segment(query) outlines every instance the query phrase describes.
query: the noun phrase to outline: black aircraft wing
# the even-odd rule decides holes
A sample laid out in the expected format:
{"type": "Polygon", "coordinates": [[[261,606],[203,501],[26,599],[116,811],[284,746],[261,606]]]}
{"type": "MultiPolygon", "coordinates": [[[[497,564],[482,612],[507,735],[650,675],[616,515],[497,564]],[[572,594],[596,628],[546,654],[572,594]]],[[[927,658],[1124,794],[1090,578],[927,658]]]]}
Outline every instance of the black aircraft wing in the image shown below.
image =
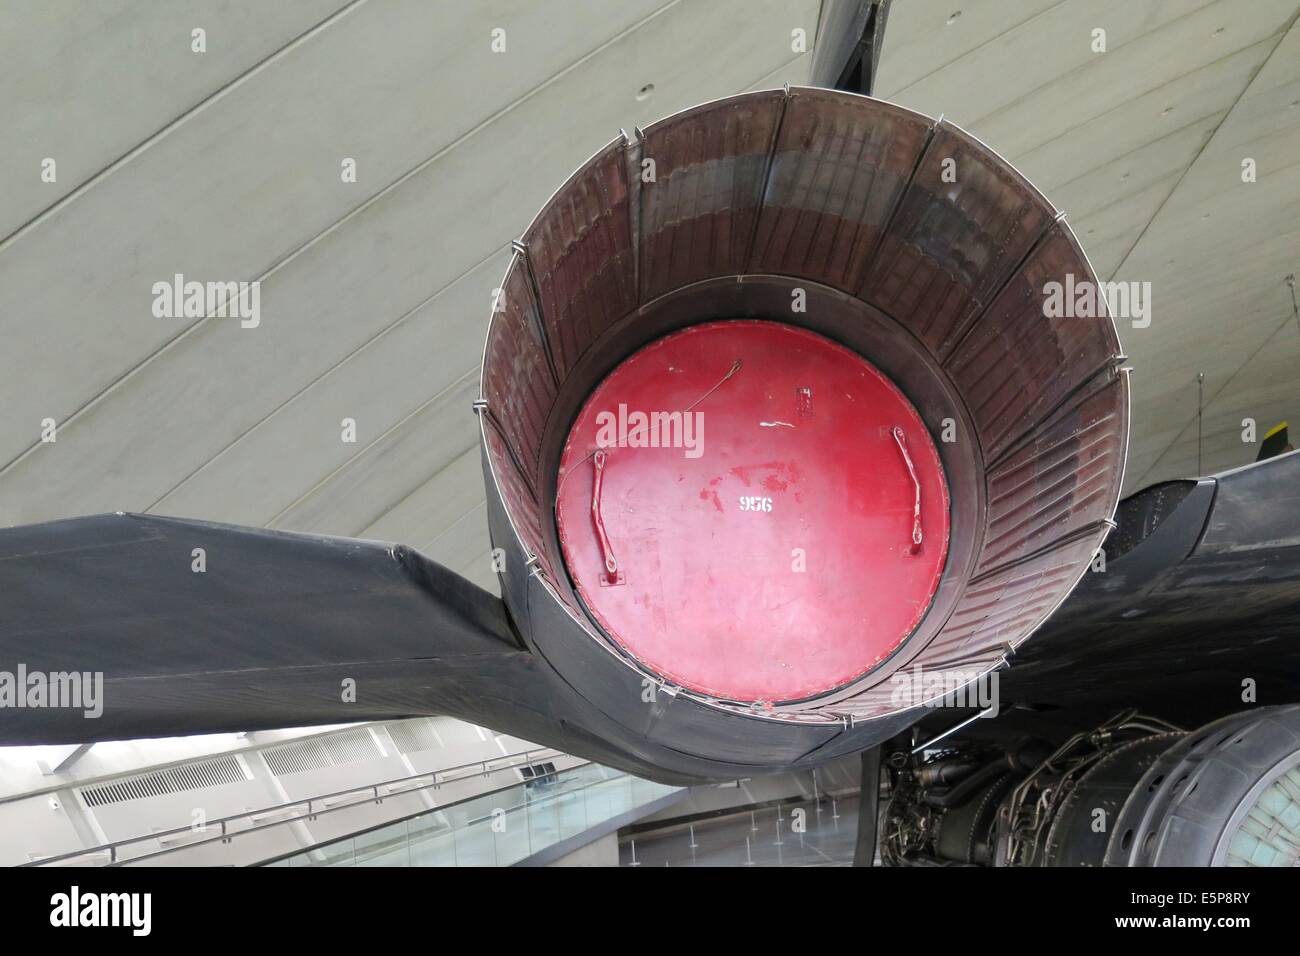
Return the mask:
{"type": "Polygon", "coordinates": [[[1122,501],[1116,527],[1105,544],[1105,570],[1091,570],[1048,623],[1023,645],[1000,682],[1003,699],[1045,705],[1125,706],[1136,699],[1146,708],[1196,719],[1243,708],[1253,686],[1256,703],[1276,703],[1300,699],[1300,453],[1291,453],[1204,479],[1155,485],[1122,501]]]}
{"type": "Polygon", "coordinates": [[[651,770],[581,729],[549,674],[518,642],[502,601],[406,547],[368,541],[305,535],[146,515],[110,514],[0,530],[0,695],[11,694],[0,709],[0,744],[65,743],[314,725],[437,714],[452,716],[643,773],[651,770]],[[89,686],[92,696],[70,694],[72,673],[89,686]],[[92,699],[96,675],[103,679],[99,701],[92,699]]]}

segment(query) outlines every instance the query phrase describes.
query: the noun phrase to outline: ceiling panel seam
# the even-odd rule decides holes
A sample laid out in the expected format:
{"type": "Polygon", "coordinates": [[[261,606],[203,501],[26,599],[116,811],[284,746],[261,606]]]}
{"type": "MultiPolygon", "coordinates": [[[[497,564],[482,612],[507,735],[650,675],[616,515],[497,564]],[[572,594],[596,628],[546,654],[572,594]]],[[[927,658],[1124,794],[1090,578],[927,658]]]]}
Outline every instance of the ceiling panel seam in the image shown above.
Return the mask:
{"type": "MultiPolygon", "coordinates": [[[[1215,111],[1199,117],[1194,120],[1155,139],[1149,140],[1132,150],[1104,162],[1063,183],[1051,185],[1051,190],[1055,192],[1060,191],[1073,184],[1152,146],[1159,144],[1178,135],[1186,133],[1194,127],[1216,117],[1218,121],[1213,128],[1216,129],[1228,115],[1229,109],[1215,111]]],[[[1126,202],[1146,191],[1159,182],[1168,178],[1180,169],[1176,166],[1159,174],[1156,179],[1149,182],[1138,181],[1128,192],[1110,197],[1106,204],[1088,212],[1085,216],[1092,216],[1119,203],[1126,202]]],[[[1206,143],[1212,136],[1212,130],[1211,135],[1206,137],[1206,143]]],[[[1153,170],[1143,169],[1148,173],[1153,170]]]]}
{"type": "Polygon", "coordinates": [[[1184,180],[1208,148],[1213,144],[1224,124],[1249,92],[1259,74],[1268,64],[1282,40],[1294,27],[1296,20],[1294,15],[1287,28],[1278,34],[1273,46],[1273,51],[1252,73],[1250,78],[1211,135],[1197,152],[1169,193],[1157,208],[1129,249],[1109,277],[1114,278],[1124,266],[1184,180]]]}
{"type": "MultiPolygon", "coordinates": [[[[937,66],[928,73],[910,82],[906,86],[887,93],[882,92],[881,96],[891,101],[897,102],[896,98],[949,66],[960,61],[1009,34],[1046,15],[1064,4],[1067,0],[1058,0],[1058,2],[1023,21],[1012,24],[995,36],[949,60],[937,66]]],[[[885,40],[888,42],[888,32],[885,40]]]]}
{"type": "MultiPolygon", "coordinates": [[[[261,283],[399,187],[478,133],[568,74],[608,47],[620,41],[679,4],[683,0],[670,0],[650,14],[591,50],[565,68],[530,89],[528,93],[508,104],[370,196],[327,227],[272,264],[250,281],[261,283]]],[[[206,321],[215,316],[206,316],[186,328],[129,368],[96,395],[90,398],[64,418],[61,427],[65,427],[105,400],[127,381],[196,331],[206,321]]],[[[0,478],[40,447],[41,442],[37,440],[0,468],[0,478]]]]}
{"type": "MultiPolygon", "coordinates": [[[[1155,87],[1139,91],[1133,96],[1098,114],[1084,118],[1059,134],[1018,152],[1014,157],[1008,157],[1017,163],[1026,156],[1037,150],[1073,135],[1084,125],[1100,121],[1142,98],[1158,92],[1256,47],[1269,46],[1270,54],[1285,34],[1286,29],[1233,51],[1217,59],[1200,64],[1195,68],[1155,87]]],[[[1213,110],[1197,118],[1203,119],[1219,111],[1213,110]]],[[[1246,85],[1253,79],[1253,73],[1246,85]]],[[[1264,62],[1269,58],[1265,55],[1264,62]]]]}
{"type": "MultiPolygon", "coordinates": [[[[1209,410],[1229,386],[1250,364],[1290,323],[1294,317],[1289,309],[1284,319],[1246,358],[1225,380],[1202,407],[1201,414],[1203,420],[1205,411],[1209,410]]],[[[1134,486],[1140,486],[1178,444],[1197,419],[1194,415],[1179,428],[1171,442],[1153,459],[1151,464],[1142,472],[1134,486]]],[[[1137,248],[1147,231],[1178,187],[1176,183],[1174,188],[1153,216],[1112,275],[1118,274],[1119,270],[1137,248]]],[[[1273,57],[1275,51],[1259,66],[1242,92],[1228,112],[1228,117],[1247,95],[1256,78],[1273,57]]],[[[1299,13],[1290,23],[1287,29],[1279,35],[1274,51],[1300,19],[1299,13]]],[[[1227,117],[1225,117],[1197,156],[1197,161],[1213,142],[1227,117]]],[[[1180,179],[1179,184],[1195,164],[1194,159],[1180,179]]]]}
{"type": "Polygon", "coordinates": [[[774,69],[766,73],[752,84],[744,89],[748,92],[755,91],[760,91],[767,88],[760,85],[764,83],[772,77],[779,75],[795,63],[810,57],[812,53],[803,53],[795,56],[784,62],[774,69]]]}
{"type": "MultiPolygon", "coordinates": [[[[498,248],[454,277],[370,338],[343,356],[277,405],[153,501],[144,511],[147,513],[232,449],[264,424],[351,360],[399,328],[427,306],[445,294],[450,288],[505,252],[505,248],[498,248]]],[[[457,380],[463,379],[463,373],[457,380]]]]}
{"type": "MultiPolygon", "coordinates": [[[[424,403],[400,421],[396,423],[370,443],[364,447],[357,450],[357,452],[319,481],[292,503],[279,511],[267,522],[266,527],[271,527],[274,522],[290,511],[299,504],[311,497],[317,490],[325,484],[338,473],[361,459],[372,449],[388,435],[399,428],[403,424],[413,418],[436,401],[440,397],[452,391],[465,382],[470,376],[479,374],[479,368],[477,366],[469,372],[461,376],[446,388],[442,390],[436,395],[424,403]]],[[[413,494],[418,492],[418,490],[443,471],[452,463],[450,462],[437,472],[425,477],[418,486],[412,489],[411,492],[387,508],[380,514],[368,520],[366,527],[370,527],[380,520],[383,516],[398,506],[413,494]]],[[[760,83],[762,80],[787,67],[792,63],[807,56],[806,53],[792,58],[776,70],[767,72],[754,83],[760,83]]],[[[341,365],[371,344],[375,339],[380,337],[388,331],[387,329],[377,336],[368,341],[338,363],[338,365],[341,365]]],[[[454,280],[453,283],[479,267],[493,256],[499,255],[502,250],[497,250],[490,256],[481,261],[463,273],[454,280]]],[[[218,456],[215,456],[194,472],[200,471],[222,453],[218,453],[218,456]]],[[[453,458],[454,461],[463,455],[464,450],[453,458]]],[[[441,294],[448,286],[444,286],[435,296],[441,294]]],[[[292,398],[283,404],[287,404],[293,400],[292,398]]],[[[417,306],[412,312],[416,311],[421,306],[417,306]]],[[[165,494],[159,501],[163,500],[166,496],[165,494]]],[[[395,325],[402,321],[400,318],[395,325]]],[[[310,384],[303,389],[310,387],[310,384]]],[[[449,287],[452,283],[448,283],[449,287]]],[[[167,494],[171,494],[170,490],[167,494]]],[[[680,3],[680,0],[675,1],[680,3]]],[[[153,504],[156,505],[158,501],[153,504]]],[[[231,444],[235,444],[233,441],[231,444]]]]}
{"type": "MultiPolygon", "coordinates": [[[[335,477],[412,420],[442,399],[449,396],[479,375],[479,368],[476,366],[428,399],[411,412],[400,419],[370,442],[337,466],[291,503],[280,510],[265,523],[264,527],[271,528],[275,522],[306,500],[335,477]]],[[[466,414],[471,414],[467,406],[466,414]]]]}
{"type": "MultiPolygon", "coordinates": [[[[445,465],[430,475],[417,487],[402,499],[390,505],[377,515],[358,531],[355,536],[364,538],[371,534],[381,522],[413,497],[419,494],[450,469],[455,467],[470,454],[479,452],[480,440],[476,437],[473,442],[459,452],[445,465]]],[[[441,535],[445,529],[441,529],[437,534],[441,535]]]]}
{"type": "MultiPolygon", "coordinates": [[[[1204,404],[1203,412],[1208,411],[1214,403],[1224,391],[1276,337],[1294,321],[1294,314],[1289,307],[1285,318],[1222,384],[1204,404]]],[[[1179,429],[1173,441],[1154,459],[1152,463],[1142,474],[1138,481],[1138,487],[1181,440],[1183,435],[1197,421],[1194,417],[1179,429]]]]}
{"type": "Polygon", "coordinates": [[[0,241],[0,253],[31,231],[175,130],[282,58],[369,1],[351,0],[345,6],[306,30],[166,123],[135,146],[88,177],[69,192],[41,210],[0,241]]]}
{"type": "Polygon", "coordinates": [[[471,573],[470,570],[481,562],[490,566],[490,561],[492,557],[492,551],[489,550],[481,553],[469,560],[459,565],[455,570],[464,575],[471,573]]]}
{"type": "MultiPolygon", "coordinates": [[[[1170,193],[1185,170],[1174,168],[1149,183],[1140,184],[1140,188],[1116,197],[1105,205],[1088,211],[1072,222],[1076,225],[1093,221],[1096,217],[1113,211],[1118,207],[1129,207],[1142,195],[1149,192],[1155,194],[1157,187],[1168,186],[1170,193]]],[[[1126,232],[1132,232],[1136,225],[1127,227],[1126,232]]]]}
{"type": "MultiPolygon", "coordinates": [[[[185,478],[171,488],[163,495],[149,506],[149,511],[192,477],[235,445],[246,435],[254,430],[277,412],[326,376],[348,362],[352,358],[416,313],[424,306],[447,290],[451,285],[491,260],[495,256],[501,254],[499,249],[467,269],[434,293],[406,312],[393,323],[353,351],[339,360],[284,402],[279,405],[233,441],[229,443],[219,452],[185,478]]],[[[376,444],[415,415],[438,399],[442,394],[455,388],[455,384],[422,405],[409,415],[405,417],[376,440],[334,470],[293,503],[279,512],[271,519],[273,523],[304,500],[309,497],[322,485],[336,474],[367,454],[376,444]]],[[[807,59],[807,53],[790,58],[775,69],[763,73],[764,79],[780,72],[801,59],[807,59]]],[[[457,383],[465,382],[465,376],[461,376],[457,383]]],[[[476,374],[476,370],[471,370],[468,375],[476,374]]],[[[167,350],[165,345],[160,352],[167,350]]]]}
{"type": "MultiPolygon", "coordinates": [[[[424,553],[440,540],[463,524],[476,513],[483,510],[486,504],[486,497],[477,501],[472,507],[456,516],[453,520],[443,527],[419,549],[424,553]]],[[[462,565],[452,569],[459,570],[462,565]]]]}
{"type": "MultiPolygon", "coordinates": [[[[1019,105],[1041,90],[1051,85],[1073,77],[1096,67],[1096,61],[1089,61],[1063,73],[1058,74],[1046,83],[1042,84],[983,115],[971,120],[965,125],[973,129],[981,123],[1008,111],[1019,105]]],[[[1214,5],[1218,0],[1206,0],[1208,1],[1176,18],[1162,23],[1151,29],[1137,35],[1117,46],[1109,47],[1105,55],[1110,56],[1164,30],[1172,27],[1180,21],[1214,5]]]]}

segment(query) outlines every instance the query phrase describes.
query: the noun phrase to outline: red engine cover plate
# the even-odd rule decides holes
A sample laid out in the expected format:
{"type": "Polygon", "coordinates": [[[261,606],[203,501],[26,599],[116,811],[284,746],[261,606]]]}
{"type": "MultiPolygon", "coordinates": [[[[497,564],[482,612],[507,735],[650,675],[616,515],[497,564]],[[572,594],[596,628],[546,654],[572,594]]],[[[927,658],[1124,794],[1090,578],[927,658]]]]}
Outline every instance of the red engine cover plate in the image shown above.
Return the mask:
{"type": "Polygon", "coordinates": [[[672,683],[710,696],[745,702],[788,702],[828,692],[869,672],[908,637],[929,607],[944,566],[949,536],[948,491],[938,453],[918,414],[894,384],[858,355],[809,331],[773,322],[736,319],[695,326],[661,339],[622,362],[592,393],[573,425],[563,454],[556,502],[558,531],[567,567],[582,599],[610,637],[643,665],[672,683]],[[920,489],[920,545],[913,543],[917,482],[920,489]],[[598,503],[592,502],[600,472],[598,503]]]}

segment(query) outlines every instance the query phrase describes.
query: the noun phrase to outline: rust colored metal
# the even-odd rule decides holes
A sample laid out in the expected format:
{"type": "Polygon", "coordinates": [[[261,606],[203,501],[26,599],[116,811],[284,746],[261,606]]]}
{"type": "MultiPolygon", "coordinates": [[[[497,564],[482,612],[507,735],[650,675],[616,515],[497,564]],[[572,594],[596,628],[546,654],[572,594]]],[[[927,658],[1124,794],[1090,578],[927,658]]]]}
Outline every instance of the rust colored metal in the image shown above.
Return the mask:
{"type": "MultiPolygon", "coordinates": [[[[559,189],[521,239],[490,329],[483,373],[483,426],[490,496],[499,496],[508,522],[504,543],[529,555],[529,567],[504,572],[506,599],[525,633],[540,609],[517,575],[535,573],[562,611],[568,636],[533,635],[548,655],[582,654],[585,646],[618,659],[634,679],[673,684],[671,662],[656,667],[637,659],[582,598],[581,574],[564,555],[554,510],[567,475],[561,456],[587,398],[632,354],[684,328],[719,320],[756,319],[802,326],[859,354],[895,383],[920,418],[885,436],[907,492],[911,547],[929,548],[932,500],[917,458],[919,440],[934,443],[949,487],[951,541],[929,610],[868,672],[809,697],[751,708],[742,700],[683,688],[709,708],[776,720],[849,721],[899,712],[890,677],[906,667],[977,674],[996,667],[1051,614],[1075,585],[1108,531],[1121,487],[1128,428],[1128,385],[1112,320],[1053,315],[1043,304],[1051,282],[1096,283],[1096,276],[1062,215],[998,154],[950,123],[865,97],[834,91],[795,88],[736,96],[690,109],[609,144],[559,189]]],[[[834,406],[812,378],[784,384],[790,424],[815,423],[834,406]]],[[[610,470],[597,503],[620,574],[641,574],[612,529],[610,470]]],[[[698,602],[702,583],[678,588],[674,600],[698,602]]],[[[846,432],[835,439],[847,454],[866,438],[846,432]]],[[[735,356],[715,355],[712,365],[726,367],[735,356]]]]}

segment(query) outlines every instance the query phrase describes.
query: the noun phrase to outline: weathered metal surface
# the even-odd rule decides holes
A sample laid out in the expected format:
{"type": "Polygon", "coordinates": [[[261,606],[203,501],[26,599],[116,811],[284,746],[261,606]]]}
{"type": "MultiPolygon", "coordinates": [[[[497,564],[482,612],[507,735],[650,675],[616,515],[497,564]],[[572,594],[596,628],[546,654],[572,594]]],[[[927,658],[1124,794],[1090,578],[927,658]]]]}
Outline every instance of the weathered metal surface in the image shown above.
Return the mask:
{"type": "Polygon", "coordinates": [[[852,293],[858,290],[931,133],[927,117],[881,103],[864,110],[857,101],[827,90],[791,90],[775,149],[749,271],[801,276],[852,293]]]}
{"type": "Polygon", "coordinates": [[[783,93],[768,91],[705,104],[649,126],[641,146],[642,168],[640,235],[640,269],[643,302],[699,280],[745,272],[755,226],[762,205],[772,144],[786,102],[783,93]]]}
{"type": "Polygon", "coordinates": [[[523,238],[528,261],[538,289],[547,338],[559,375],[566,375],[580,356],[616,321],[636,307],[637,297],[627,170],[623,149],[615,143],[591,159],[545,206],[523,238]]]}
{"type": "Polygon", "coordinates": [[[485,349],[481,389],[486,412],[504,437],[515,465],[531,490],[539,487],[538,452],[550,410],[556,398],[554,377],[540,332],[540,311],[524,262],[516,255],[494,299],[494,311],[485,349]]]}
{"type": "Polygon", "coordinates": [[[947,490],[937,452],[918,414],[889,380],[850,351],[803,329],[772,322],[732,321],[692,326],[636,352],[600,384],[573,425],[562,461],[557,517],[566,566],[586,607],[614,640],[644,666],[677,685],[723,700],[777,702],[805,699],[844,685],[873,669],[905,640],[928,609],[945,562],[949,528],[947,490]],[[618,555],[618,587],[606,587],[607,540],[618,555]],[[903,432],[909,458],[899,455],[895,428],[903,432]],[[924,544],[915,542],[918,502],[924,544]]]}
{"type": "MultiPolygon", "coordinates": [[[[1006,163],[964,132],[946,123],[938,125],[914,172],[858,294],[912,330],[937,356],[946,356],[983,314],[1006,281],[1016,273],[1023,258],[1054,220],[1055,210],[1006,163]]],[[[1082,275],[1087,265],[1080,260],[1077,271],[1082,275]]]]}
{"type": "MultiPolygon", "coordinates": [[[[974,674],[998,665],[1064,600],[1106,534],[1118,498],[1128,427],[1128,388],[1110,315],[1055,314],[1045,305],[1050,284],[1095,282],[1086,258],[1052,205],[996,154],[957,127],[888,104],[836,91],[796,89],[743,95],[693,108],[610,145],[558,192],[525,237],[544,309],[537,323],[560,377],[543,436],[530,426],[522,456],[536,459],[546,576],[576,621],[567,649],[609,655],[646,680],[676,685],[724,715],[753,700],[760,719],[824,721],[899,712],[886,679],[900,667],[955,668],[974,674]],[[820,610],[803,601],[798,615],[750,620],[754,593],[779,592],[776,541],[751,541],[743,524],[711,529],[749,557],[751,585],[731,595],[707,560],[651,562],[636,543],[652,531],[643,513],[630,525],[616,449],[605,469],[603,520],[627,587],[595,588],[603,557],[591,529],[591,469],[556,479],[567,435],[588,396],[635,350],[684,325],[739,317],[803,325],[888,364],[918,348],[945,384],[910,394],[929,442],[960,442],[971,463],[956,470],[947,519],[963,544],[944,560],[935,604],[845,685],[843,668],[817,672],[817,649],[787,662],[790,680],[748,684],[713,661],[715,680],[691,679],[670,659],[645,652],[700,638],[696,625],[728,611],[745,639],[764,635],[779,656],[782,634],[796,647],[798,628],[825,633],[835,649],[853,644],[838,633],[856,614],[832,596],[820,610]],[[739,310],[727,308],[727,282],[763,285],[739,310]],[[605,605],[634,600],[641,614],[614,621],[605,605]],[[568,525],[585,533],[567,536],[565,479],[579,483],[568,525]],[[561,555],[560,539],[595,550],[561,555]],[[548,509],[558,487],[561,529],[548,509]],[[863,308],[878,326],[863,340],[863,308]],[[808,695],[769,706],[776,692],[808,695]],[[629,276],[635,276],[636,307],[628,302],[629,276]],[[663,331],[638,336],[638,322],[663,331]],[[592,203],[607,196],[607,212],[592,203]]],[[[874,540],[848,527],[841,544],[812,559],[832,563],[874,540]]],[[[892,584],[857,560],[862,588],[888,599],[892,584]]],[[[851,460],[866,455],[867,440],[837,434],[835,453],[851,460]]],[[[725,370],[734,357],[718,353],[700,365],[725,370]]],[[[636,389],[651,411],[677,407],[636,389]]],[[[900,466],[899,500],[916,492],[900,466]]],[[[919,595],[903,588],[894,599],[911,607],[919,595]]],[[[800,465],[820,460],[804,449],[800,465]]]]}

